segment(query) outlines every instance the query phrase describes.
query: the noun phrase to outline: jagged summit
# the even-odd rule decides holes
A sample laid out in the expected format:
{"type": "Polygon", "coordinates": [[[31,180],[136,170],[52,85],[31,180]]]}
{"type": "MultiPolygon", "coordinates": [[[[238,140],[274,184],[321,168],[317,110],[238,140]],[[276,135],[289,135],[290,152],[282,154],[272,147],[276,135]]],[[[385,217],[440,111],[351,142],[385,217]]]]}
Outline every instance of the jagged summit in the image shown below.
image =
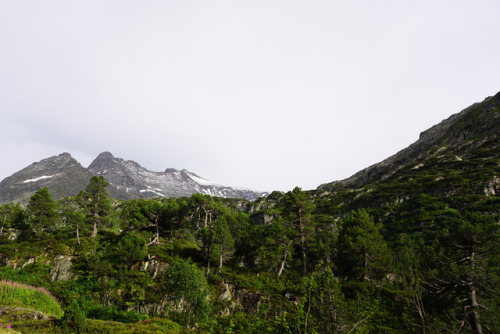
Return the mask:
{"type": "Polygon", "coordinates": [[[53,198],[59,198],[75,195],[86,186],[91,175],[89,171],[85,168],[68,153],[62,153],[62,154],[41,160],[42,161],[36,162],[6,178],[0,182],[0,203],[15,202],[27,203],[32,194],[41,188],[48,187],[52,194],[53,198]]]}
{"type": "Polygon", "coordinates": [[[99,154],[87,169],[83,167],[67,152],[36,162],[0,182],[0,204],[17,201],[26,204],[33,193],[43,187],[48,187],[54,199],[77,195],[79,191],[84,190],[89,180],[92,175],[103,175],[110,184],[108,189],[112,197],[119,199],[190,196],[195,193],[199,193],[222,197],[241,198],[251,200],[267,195],[261,192],[234,188],[215,184],[187,170],[178,170],[174,168],[168,168],[163,172],[154,172],[148,170],[135,161],[118,158],[108,151],[99,154]]]}
{"type": "Polygon", "coordinates": [[[114,188],[110,193],[116,197],[125,199],[130,198],[172,197],[185,196],[189,196],[195,193],[199,193],[222,197],[242,198],[252,200],[265,195],[264,193],[248,190],[237,189],[230,187],[215,184],[185,169],[180,170],[173,168],[168,168],[163,172],[153,172],[141,166],[137,162],[114,157],[110,152],[102,152],[89,166],[89,171],[94,175],[103,175],[114,188]]]}

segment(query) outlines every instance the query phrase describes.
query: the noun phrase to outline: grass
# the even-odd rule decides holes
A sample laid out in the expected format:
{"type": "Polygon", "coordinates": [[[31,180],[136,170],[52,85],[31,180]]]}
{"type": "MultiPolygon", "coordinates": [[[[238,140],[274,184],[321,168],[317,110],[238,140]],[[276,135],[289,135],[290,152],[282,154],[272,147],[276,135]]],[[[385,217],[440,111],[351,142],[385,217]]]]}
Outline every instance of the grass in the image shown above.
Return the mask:
{"type": "Polygon", "coordinates": [[[2,280],[0,283],[0,306],[23,307],[37,310],[48,316],[54,316],[59,318],[64,314],[59,304],[53,295],[43,287],[35,287],[24,284],[2,280]]]}

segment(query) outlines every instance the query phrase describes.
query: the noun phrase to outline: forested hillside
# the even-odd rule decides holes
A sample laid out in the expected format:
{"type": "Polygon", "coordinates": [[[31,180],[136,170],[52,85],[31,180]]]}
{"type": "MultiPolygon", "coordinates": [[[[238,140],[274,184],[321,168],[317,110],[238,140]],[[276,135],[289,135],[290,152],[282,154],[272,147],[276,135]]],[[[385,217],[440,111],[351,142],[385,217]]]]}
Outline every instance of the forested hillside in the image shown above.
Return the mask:
{"type": "Polygon", "coordinates": [[[349,180],[329,184],[312,191],[294,190],[286,193],[276,192],[252,202],[238,199],[224,199],[198,194],[189,197],[144,199],[120,201],[109,197],[106,178],[94,175],[79,196],[53,201],[49,190],[43,187],[31,197],[26,208],[12,202],[0,206],[1,269],[0,279],[43,288],[53,294],[65,312],[64,316],[32,320],[27,310],[21,315],[12,306],[0,311],[0,320],[23,332],[150,333],[162,332],[239,333],[500,333],[500,224],[500,151],[498,135],[500,131],[500,98],[497,94],[451,118],[439,127],[422,134],[420,141],[382,163],[362,171],[349,180]]]}

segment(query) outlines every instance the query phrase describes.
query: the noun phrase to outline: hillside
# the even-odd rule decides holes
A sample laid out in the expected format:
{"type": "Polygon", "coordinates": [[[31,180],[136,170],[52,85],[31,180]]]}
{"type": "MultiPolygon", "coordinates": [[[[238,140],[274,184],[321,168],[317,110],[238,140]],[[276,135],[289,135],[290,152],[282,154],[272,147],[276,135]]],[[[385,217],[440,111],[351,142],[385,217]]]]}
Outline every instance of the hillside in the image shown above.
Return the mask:
{"type": "MultiPolygon", "coordinates": [[[[255,200],[216,197],[199,193],[172,198],[161,197],[111,201],[109,195],[117,185],[140,193],[146,179],[152,192],[163,191],[157,183],[168,175],[201,185],[206,182],[189,171],[168,170],[163,173],[149,172],[136,163],[113,157],[110,153],[102,153],[90,167],[94,173],[84,194],[53,202],[46,188],[36,191],[26,208],[11,203],[0,206],[1,216],[0,279],[44,287],[57,297],[75,328],[84,333],[116,332],[279,333],[494,333],[500,332],[500,160],[500,93],[464,110],[422,133],[418,141],[395,155],[342,181],[329,183],[310,191],[275,192],[255,200]]],[[[53,319],[36,322],[12,321],[13,329],[48,333],[61,331],[68,322],[53,319]]],[[[16,183],[47,182],[57,176],[44,174],[16,175],[16,183]]],[[[60,159],[70,162],[64,154],[60,159]]]]}

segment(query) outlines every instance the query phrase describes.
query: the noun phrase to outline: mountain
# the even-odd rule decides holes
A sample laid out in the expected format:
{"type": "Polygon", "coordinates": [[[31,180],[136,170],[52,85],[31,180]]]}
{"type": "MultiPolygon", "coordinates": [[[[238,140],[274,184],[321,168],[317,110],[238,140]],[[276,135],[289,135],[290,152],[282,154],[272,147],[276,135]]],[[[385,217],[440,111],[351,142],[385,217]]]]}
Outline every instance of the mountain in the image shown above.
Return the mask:
{"type": "Polygon", "coordinates": [[[45,159],[35,163],[8,177],[0,182],[0,204],[11,202],[27,203],[35,191],[46,186],[54,199],[77,195],[80,191],[85,189],[92,175],[103,175],[110,184],[108,191],[113,198],[126,200],[138,198],[171,197],[189,196],[195,193],[199,193],[228,198],[240,198],[251,200],[267,195],[266,193],[246,189],[234,188],[215,184],[187,170],[166,169],[165,172],[153,172],[142,167],[136,162],[115,158],[110,152],[103,152],[86,169],[67,153],[45,159]]]}
{"type": "Polygon", "coordinates": [[[110,152],[103,152],[90,164],[88,168],[92,175],[101,175],[105,177],[112,186],[109,193],[116,198],[123,199],[138,198],[171,197],[189,196],[195,193],[200,193],[218,197],[231,198],[241,198],[249,200],[254,200],[259,197],[265,196],[266,193],[245,189],[229,187],[215,184],[203,178],[192,172],[185,170],[178,170],[170,167],[163,172],[151,172],[134,161],[126,161],[119,158],[115,158],[110,152]]]}
{"type": "Polygon", "coordinates": [[[319,190],[326,190],[339,185],[356,187],[377,179],[383,181],[400,169],[417,161],[423,163],[427,158],[450,155],[456,157],[461,153],[474,155],[477,148],[488,149],[494,155],[499,143],[498,138],[500,127],[500,92],[494,96],[486,98],[483,102],[474,104],[425,131],[421,133],[419,139],[413,144],[381,162],[367,168],[342,181],[337,181],[319,186],[319,190]]]}
{"type": "Polygon", "coordinates": [[[367,168],[344,180],[321,185],[312,192],[323,211],[339,216],[347,212],[361,208],[369,209],[384,226],[386,236],[395,236],[401,232],[414,234],[425,233],[446,225],[450,220],[456,219],[456,213],[468,210],[494,213],[500,210],[500,93],[497,94],[471,106],[423,132],[415,143],[383,161],[367,168]]]}
{"type": "Polygon", "coordinates": [[[92,174],[66,152],[57,156],[52,157],[36,162],[6,178],[0,182],[0,204],[11,202],[18,202],[26,204],[34,192],[44,187],[48,187],[54,199],[58,199],[67,196],[73,196],[79,193],[79,191],[85,188],[92,174]]]}

